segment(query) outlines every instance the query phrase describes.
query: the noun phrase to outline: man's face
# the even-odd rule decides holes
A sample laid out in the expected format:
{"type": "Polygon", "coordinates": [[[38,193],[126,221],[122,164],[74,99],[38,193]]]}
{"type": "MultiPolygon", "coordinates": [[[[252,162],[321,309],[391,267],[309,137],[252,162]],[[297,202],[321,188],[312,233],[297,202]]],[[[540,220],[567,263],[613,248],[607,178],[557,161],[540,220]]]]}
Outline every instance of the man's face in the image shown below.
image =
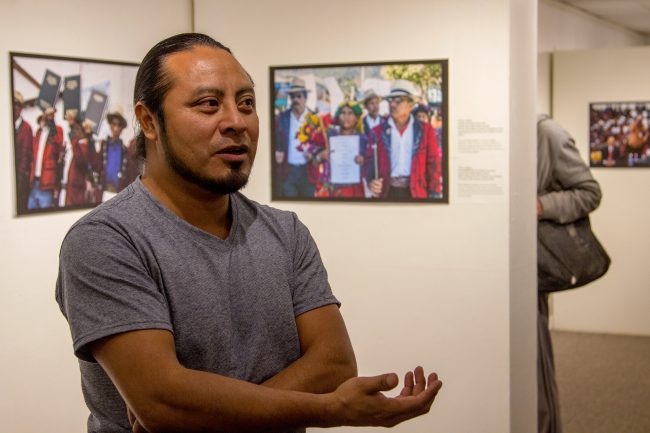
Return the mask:
{"type": "Polygon", "coordinates": [[[413,107],[413,103],[408,97],[404,96],[397,96],[389,99],[390,115],[396,123],[405,122],[409,118],[411,111],[413,107]]]}
{"type": "Polygon", "coordinates": [[[420,111],[416,113],[416,119],[420,121],[425,123],[429,123],[429,118],[427,114],[424,112],[420,111]]]}
{"type": "Polygon", "coordinates": [[[54,111],[52,110],[46,110],[43,115],[43,120],[44,120],[46,124],[53,124],[54,122],[54,111]]]}
{"type": "Polygon", "coordinates": [[[250,174],[256,152],[259,131],[259,127],[253,83],[241,65],[225,50],[202,46],[197,46],[190,50],[173,54],[164,61],[173,83],[163,102],[165,126],[161,139],[162,148],[168,167],[185,180],[215,194],[224,194],[236,191],[245,185],[250,174]]]}
{"type": "Polygon", "coordinates": [[[296,92],[290,94],[291,104],[292,110],[300,115],[305,109],[306,103],[306,98],[304,92],[296,92]]]}
{"type": "Polygon", "coordinates": [[[75,110],[66,110],[65,113],[65,120],[71,125],[77,123],[77,111],[75,110]]]}
{"type": "Polygon", "coordinates": [[[118,119],[113,119],[110,124],[110,128],[112,137],[114,138],[118,138],[121,134],[124,128],[123,128],[121,123],[118,119]]]}
{"type": "Polygon", "coordinates": [[[14,122],[19,118],[21,114],[23,109],[22,105],[18,101],[14,101],[13,108],[14,108],[13,112],[13,116],[14,122]]]}
{"type": "Polygon", "coordinates": [[[371,117],[375,117],[379,114],[380,101],[379,97],[373,97],[367,100],[365,105],[369,115],[373,116],[371,117]]]}

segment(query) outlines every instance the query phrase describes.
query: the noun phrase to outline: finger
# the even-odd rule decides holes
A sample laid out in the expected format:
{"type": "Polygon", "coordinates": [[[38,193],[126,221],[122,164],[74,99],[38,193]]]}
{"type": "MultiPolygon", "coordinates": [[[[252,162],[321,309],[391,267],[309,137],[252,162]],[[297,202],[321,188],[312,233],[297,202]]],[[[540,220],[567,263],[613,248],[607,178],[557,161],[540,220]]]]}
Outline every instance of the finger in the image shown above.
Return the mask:
{"type": "Polygon", "coordinates": [[[410,371],[405,374],[404,382],[404,386],[400,394],[403,397],[411,396],[413,393],[414,382],[414,378],[413,373],[410,371]]]}
{"type": "Polygon", "coordinates": [[[427,382],[425,377],[423,368],[421,366],[417,366],[414,372],[415,381],[415,385],[413,389],[413,395],[417,395],[423,391],[426,387],[426,382],[427,382]]]}
{"type": "Polygon", "coordinates": [[[367,394],[372,394],[383,391],[387,391],[396,387],[399,381],[397,375],[393,373],[392,373],[371,377],[359,377],[358,382],[361,389],[367,394]]]}
{"type": "Polygon", "coordinates": [[[434,386],[438,386],[438,387],[442,386],[442,382],[439,379],[437,374],[435,373],[431,373],[428,377],[427,386],[428,388],[434,386]]]}

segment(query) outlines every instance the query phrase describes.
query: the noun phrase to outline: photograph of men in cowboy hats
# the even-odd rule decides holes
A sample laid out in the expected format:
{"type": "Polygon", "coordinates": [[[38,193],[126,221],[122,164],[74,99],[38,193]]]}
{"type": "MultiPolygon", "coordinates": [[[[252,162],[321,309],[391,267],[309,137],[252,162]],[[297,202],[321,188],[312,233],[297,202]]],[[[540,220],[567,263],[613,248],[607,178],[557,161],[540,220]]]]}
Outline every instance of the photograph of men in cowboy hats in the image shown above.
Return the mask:
{"type": "Polygon", "coordinates": [[[448,174],[447,136],[444,118],[448,101],[446,60],[399,63],[271,67],[272,108],[274,117],[272,124],[272,200],[360,201],[405,202],[448,202],[448,174]]]}
{"type": "Polygon", "coordinates": [[[138,64],[67,58],[18,53],[10,53],[12,71],[13,117],[15,125],[14,144],[16,187],[16,215],[49,212],[93,207],[113,196],[136,178],[139,173],[134,141],[133,124],[129,129],[129,119],[133,119],[132,94],[138,64]]]}

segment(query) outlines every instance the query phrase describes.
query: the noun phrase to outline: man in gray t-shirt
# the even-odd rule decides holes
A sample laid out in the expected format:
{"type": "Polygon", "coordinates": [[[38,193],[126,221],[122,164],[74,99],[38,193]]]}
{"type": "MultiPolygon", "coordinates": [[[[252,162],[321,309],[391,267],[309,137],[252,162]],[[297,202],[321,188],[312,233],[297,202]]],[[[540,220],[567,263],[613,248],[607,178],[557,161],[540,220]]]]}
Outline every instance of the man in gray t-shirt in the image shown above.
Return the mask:
{"type": "Polygon", "coordinates": [[[356,364],[352,348],[317,249],[309,233],[293,213],[259,205],[236,192],[246,184],[255,157],[259,128],[252,80],[227,48],[203,34],[182,34],[161,41],[145,56],[135,80],[134,107],[141,128],[137,148],[144,161],[144,175],[119,194],[89,213],[71,228],[62,245],[56,299],[70,326],[75,354],[79,358],[84,396],[90,411],[88,432],[195,431],[302,431],[308,426],[367,425],[392,425],[428,412],[441,383],[433,372],[427,379],[421,366],[406,374],[400,397],[387,398],[380,393],[398,385],[395,374],[364,378],[356,377],[356,364]]]}

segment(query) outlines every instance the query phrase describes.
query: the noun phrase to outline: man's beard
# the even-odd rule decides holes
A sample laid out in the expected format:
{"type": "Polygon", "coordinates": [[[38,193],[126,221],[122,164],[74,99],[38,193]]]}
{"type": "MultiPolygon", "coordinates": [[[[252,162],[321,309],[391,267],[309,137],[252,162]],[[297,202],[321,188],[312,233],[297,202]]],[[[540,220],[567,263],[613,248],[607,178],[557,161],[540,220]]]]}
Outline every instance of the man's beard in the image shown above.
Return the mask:
{"type": "Polygon", "coordinates": [[[165,154],[165,158],[170,167],[182,178],[188,182],[197,186],[208,192],[219,195],[224,195],[236,192],[244,187],[248,183],[249,173],[242,172],[241,167],[244,163],[229,163],[230,167],[227,174],[220,178],[216,179],[208,178],[203,176],[184,163],[172,149],[169,143],[167,132],[163,130],[161,143],[165,154]]]}

